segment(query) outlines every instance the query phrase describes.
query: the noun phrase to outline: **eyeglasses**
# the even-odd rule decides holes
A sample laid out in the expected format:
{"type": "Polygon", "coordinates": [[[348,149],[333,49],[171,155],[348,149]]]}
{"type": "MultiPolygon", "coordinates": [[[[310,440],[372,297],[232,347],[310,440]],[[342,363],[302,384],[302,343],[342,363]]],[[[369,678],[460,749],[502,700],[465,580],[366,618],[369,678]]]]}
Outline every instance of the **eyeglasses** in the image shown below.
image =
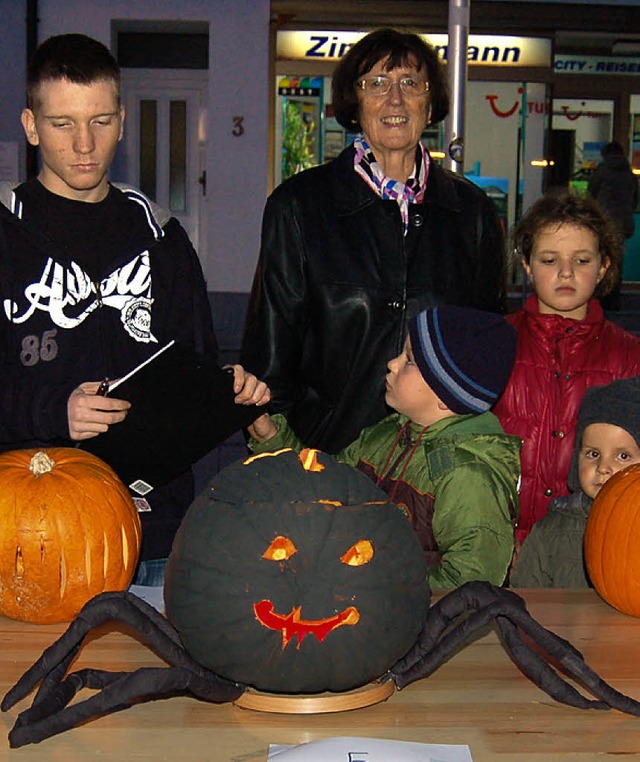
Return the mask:
{"type": "Polygon", "coordinates": [[[412,97],[419,97],[424,95],[430,90],[430,85],[428,81],[410,76],[403,77],[398,80],[394,80],[389,77],[382,75],[364,77],[355,83],[359,87],[367,94],[375,96],[383,96],[388,94],[394,84],[398,85],[403,94],[412,97]]]}

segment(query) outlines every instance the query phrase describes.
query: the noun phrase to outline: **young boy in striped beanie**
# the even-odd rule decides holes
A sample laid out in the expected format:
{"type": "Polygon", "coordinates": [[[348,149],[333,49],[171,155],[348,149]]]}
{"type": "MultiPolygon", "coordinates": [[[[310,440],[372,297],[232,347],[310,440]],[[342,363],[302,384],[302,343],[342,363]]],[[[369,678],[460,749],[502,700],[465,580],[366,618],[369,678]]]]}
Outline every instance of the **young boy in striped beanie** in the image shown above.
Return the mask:
{"type": "MultiPolygon", "coordinates": [[[[453,588],[476,578],[501,585],[506,578],[514,547],[514,525],[517,518],[521,439],[506,434],[490,410],[507,383],[516,354],[516,332],[500,315],[454,306],[440,306],[421,312],[411,320],[403,351],[388,363],[386,382],[386,401],[395,412],[361,433],[358,439],[334,457],[361,470],[382,488],[408,515],[421,541],[429,567],[428,578],[432,588],[453,588]]],[[[281,414],[265,415],[249,427],[251,449],[256,453],[288,447],[299,450],[304,447],[281,414]]]]}

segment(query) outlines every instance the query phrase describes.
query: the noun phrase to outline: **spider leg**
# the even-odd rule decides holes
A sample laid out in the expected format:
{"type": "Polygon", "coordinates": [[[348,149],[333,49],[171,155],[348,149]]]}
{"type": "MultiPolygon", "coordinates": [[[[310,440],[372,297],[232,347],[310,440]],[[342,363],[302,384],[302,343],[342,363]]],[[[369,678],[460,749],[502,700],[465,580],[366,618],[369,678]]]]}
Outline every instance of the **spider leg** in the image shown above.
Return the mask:
{"type": "MultiPolygon", "coordinates": [[[[77,639],[76,643],[65,657],[42,680],[34,703],[39,700],[41,694],[46,694],[51,687],[59,683],[80,649],[83,638],[88,634],[90,630],[112,619],[116,620],[120,618],[124,621],[126,616],[122,614],[126,607],[137,610],[150,621],[171,640],[179,644],[179,637],[176,631],[158,611],[143,600],[128,592],[106,592],[89,601],[78,615],[78,632],[74,634],[77,639]],[[85,623],[84,628],[81,621],[85,623]],[[123,598],[126,603],[122,603],[123,598]]],[[[57,653],[63,650],[65,644],[59,639],[60,649],[57,653]]],[[[75,637],[73,633],[68,632],[69,640],[75,637]]]]}
{"type": "MultiPolygon", "coordinates": [[[[498,616],[496,622],[502,643],[514,662],[532,682],[557,701],[581,708],[609,709],[610,705],[606,701],[590,699],[584,696],[574,687],[563,679],[540,655],[523,641],[516,625],[506,617],[498,616]]],[[[572,678],[580,679],[582,668],[589,669],[583,660],[569,660],[566,654],[559,660],[572,678]]],[[[542,647],[551,656],[563,648],[562,639],[558,637],[558,643],[553,643],[545,636],[549,649],[542,647]]],[[[529,631],[528,622],[519,621],[517,625],[522,625],[524,630],[529,631]]],[[[556,636],[546,630],[546,635],[556,636]]],[[[536,637],[535,644],[542,645],[536,637]]]]}
{"type": "Polygon", "coordinates": [[[585,661],[583,656],[564,639],[543,627],[525,610],[511,622],[501,616],[498,620],[498,626],[503,639],[503,643],[516,663],[535,684],[561,702],[585,708],[613,708],[628,714],[640,716],[640,702],[618,691],[601,678],[585,661]],[[598,700],[587,699],[565,681],[532,649],[523,641],[518,631],[518,627],[528,634],[538,647],[557,661],[568,675],[585,686],[598,700]],[[568,696],[563,692],[568,690],[574,691],[568,696]],[[563,688],[555,680],[559,680],[564,684],[563,688]]]}
{"type": "Polygon", "coordinates": [[[1,709],[6,711],[23,698],[40,682],[40,687],[31,707],[21,713],[9,735],[10,744],[15,747],[39,741],[68,729],[88,719],[125,708],[134,703],[172,695],[187,694],[215,703],[234,700],[242,694],[245,687],[220,677],[195,661],[180,643],[177,633],[163,616],[143,601],[130,593],[104,593],[89,601],[59,639],[44,651],[40,658],[8,692],[2,702],[1,709]],[[127,624],[172,667],[143,668],[130,673],[115,673],[103,670],[83,669],[65,676],[85,637],[95,627],[113,620],[127,624]],[[99,690],[97,694],[83,701],[67,706],[79,691],[85,687],[99,690]]]}
{"type": "Polygon", "coordinates": [[[188,655],[180,643],[178,634],[165,618],[151,606],[133,594],[126,592],[107,592],[96,596],[87,603],[60,638],[45,650],[40,657],[8,692],[0,705],[1,711],[6,711],[33,690],[38,683],[43,681],[35,701],[40,701],[63,677],[85,638],[93,629],[109,621],[118,621],[130,626],[167,662],[176,666],[186,666],[192,670],[196,664],[188,655]]]}
{"type": "Polygon", "coordinates": [[[16,748],[32,743],[36,743],[67,730],[89,720],[128,708],[133,704],[178,695],[190,695],[214,703],[223,703],[238,698],[243,691],[243,687],[218,677],[214,673],[196,674],[184,666],[167,668],[141,668],[131,673],[123,672],[113,673],[102,670],[84,669],[71,674],[42,700],[20,714],[9,734],[10,747],[16,748]],[[84,687],[100,690],[96,694],[83,701],[67,706],[76,694],[84,687]]]}
{"type": "MultiPolygon", "coordinates": [[[[511,600],[514,606],[526,607],[522,598],[511,591],[498,588],[488,583],[469,582],[448,593],[429,608],[426,624],[412,648],[393,668],[393,672],[399,674],[408,673],[418,663],[422,664],[425,657],[429,656],[436,645],[443,637],[444,633],[454,624],[459,628],[464,622],[466,617],[472,615],[474,611],[481,611],[501,598],[511,600]]],[[[486,624],[486,620],[481,621],[479,616],[470,619],[459,633],[457,641],[447,640],[451,645],[451,652],[428,673],[434,671],[440,663],[450,657],[455,649],[469,640],[474,633],[486,624]]]]}
{"type": "Polygon", "coordinates": [[[431,609],[425,629],[410,652],[391,669],[390,673],[399,688],[430,674],[489,623],[496,623],[504,646],[517,665],[536,685],[560,702],[583,708],[615,708],[632,715],[640,715],[640,703],[615,690],[587,666],[581,653],[567,641],[543,627],[531,617],[522,598],[511,591],[495,587],[489,583],[479,581],[467,583],[438,601],[435,621],[431,623],[431,609]],[[588,699],[560,676],[537,651],[531,648],[521,637],[519,629],[526,633],[547,657],[557,661],[570,676],[588,688],[599,700],[588,699]]]}
{"type": "Polygon", "coordinates": [[[430,675],[472,639],[483,634],[488,624],[492,624],[502,610],[493,600],[474,612],[463,586],[446,595],[450,600],[441,599],[446,610],[459,611],[457,618],[449,619],[448,615],[442,617],[437,627],[432,629],[429,614],[427,625],[408,654],[391,668],[391,674],[399,689],[413,682],[430,675]]]}

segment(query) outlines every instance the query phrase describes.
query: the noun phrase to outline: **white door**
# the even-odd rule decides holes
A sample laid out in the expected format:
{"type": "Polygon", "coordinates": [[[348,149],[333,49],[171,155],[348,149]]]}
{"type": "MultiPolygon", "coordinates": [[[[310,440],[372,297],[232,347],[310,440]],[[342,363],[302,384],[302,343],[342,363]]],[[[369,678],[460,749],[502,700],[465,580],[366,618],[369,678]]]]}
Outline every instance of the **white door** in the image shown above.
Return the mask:
{"type": "Polygon", "coordinates": [[[126,181],[139,188],[161,206],[169,210],[184,226],[196,250],[204,254],[206,247],[203,208],[206,197],[206,128],[207,72],[198,70],[124,69],[122,75],[123,102],[126,110],[125,127],[126,181]]]}

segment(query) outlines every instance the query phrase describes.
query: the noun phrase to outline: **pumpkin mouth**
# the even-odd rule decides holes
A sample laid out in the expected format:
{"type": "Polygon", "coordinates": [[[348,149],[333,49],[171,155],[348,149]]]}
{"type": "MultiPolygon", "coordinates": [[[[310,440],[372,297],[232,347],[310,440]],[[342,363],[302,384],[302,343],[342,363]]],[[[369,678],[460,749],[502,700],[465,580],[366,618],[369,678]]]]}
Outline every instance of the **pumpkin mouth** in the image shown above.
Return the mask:
{"type": "Polygon", "coordinates": [[[314,620],[305,620],[300,618],[301,606],[293,607],[290,613],[286,615],[275,613],[273,603],[266,599],[254,604],[254,610],[256,617],[261,624],[269,629],[282,632],[282,650],[284,650],[292,639],[297,635],[298,639],[297,649],[307,634],[313,634],[319,642],[323,641],[330,632],[343,625],[353,626],[359,621],[360,615],[356,607],[350,606],[332,617],[314,620]]]}

